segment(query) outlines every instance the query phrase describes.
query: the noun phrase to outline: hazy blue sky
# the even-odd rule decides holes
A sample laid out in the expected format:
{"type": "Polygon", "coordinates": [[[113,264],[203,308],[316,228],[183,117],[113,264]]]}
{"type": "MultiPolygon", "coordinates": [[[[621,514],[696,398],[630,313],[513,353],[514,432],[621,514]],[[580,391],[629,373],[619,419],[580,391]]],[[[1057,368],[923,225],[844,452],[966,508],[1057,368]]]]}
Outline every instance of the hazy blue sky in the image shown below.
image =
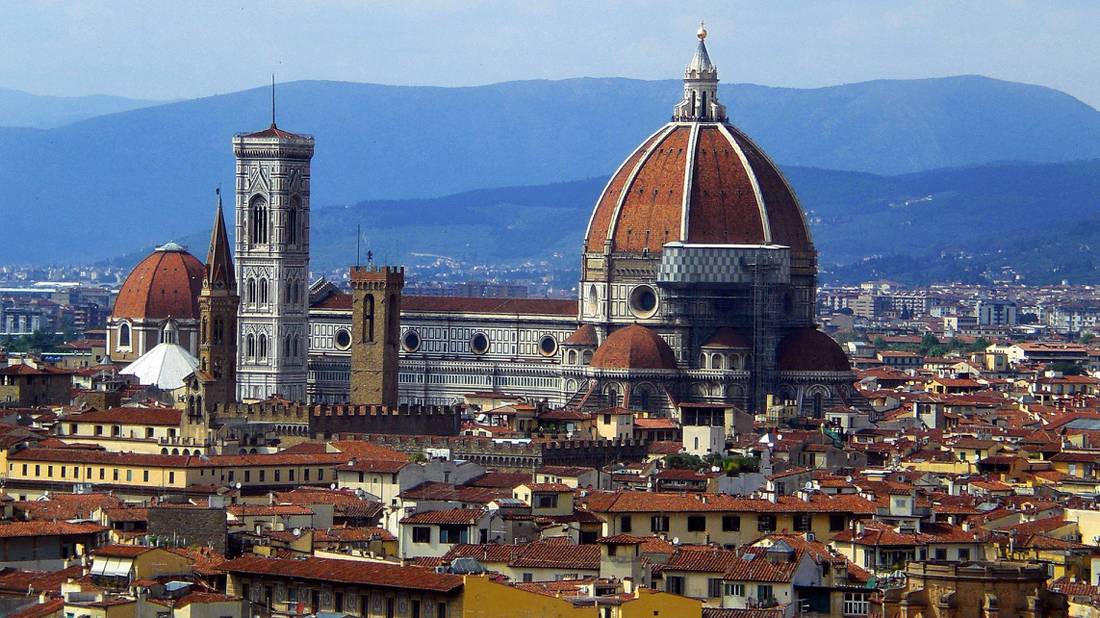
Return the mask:
{"type": "Polygon", "coordinates": [[[973,73],[1055,87],[1100,108],[1100,1],[1005,0],[974,2],[924,0],[908,2],[877,0],[708,2],[462,0],[454,2],[278,1],[249,2],[157,0],[40,2],[0,3],[0,86],[53,95],[112,94],[146,98],[184,98],[226,92],[264,84],[274,70],[279,80],[323,79],[402,84],[468,85],[518,79],[613,75],[648,79],[677,77],[691,54],[697,20],[705,18],[711,34],[708,44],[724,81],[807,87],[883,78],[912,78],[973,73]]]}

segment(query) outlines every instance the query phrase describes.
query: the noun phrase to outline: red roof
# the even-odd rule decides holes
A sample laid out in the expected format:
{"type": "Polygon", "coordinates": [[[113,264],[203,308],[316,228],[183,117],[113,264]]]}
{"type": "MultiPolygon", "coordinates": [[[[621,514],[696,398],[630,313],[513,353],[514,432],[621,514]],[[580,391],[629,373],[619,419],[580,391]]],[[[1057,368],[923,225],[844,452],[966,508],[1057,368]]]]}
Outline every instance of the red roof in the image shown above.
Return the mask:
{"type": "Polygon", "coordinates": [[[105,526],[90,522],[38,521],[25,521],[21,522],[0,522],[0,538],[8,538],[79,535],[95,534],[108,530],[105,526]]]}
{"type": "Polygon", "coordinates": [[[248,138],[266,138],[289,139],[307,139],[307,136],[292,133],[279,128],[273,122],[270,127],[260,131],[241,135],[241,137],[248,138]]]}
{"type": "Polygon", "coordinates": [[[93,555],[104,557],[134,558],[152,550],[156,548],[142,546],[130,545],[108,545],[97,548],[93,551],[93,555]]]}
{"type": "Polygon", "coordinates": [[[794,252],[813,253],[809,232],[796,199],[776,166],[739,130],[729,125],[687,125],[676,123],[667,125],[635,150],[612,177],[598,200],[586,234],[585,251],[602,253],[609,240],[612,252],[633,253],[660,253],[664,244],[676,241],[717,244],[777,244],[789,246],[794,252]]]}
{"type": "Polygon", "coordinates": [[[131,424],[157,426],[171,426],[176,427],[180,426],[182,410],[175,408],[150,408],[122,407],[105,410],[94,410],[62,417],[62,421],[66,422],[131,424]]]}
{"type": "MultiPolygon", "coordinates": [[[[491,314],[573,316],[577,316],[577,301],[569,299],[500,298],[428,296],[410,296],[402,296],[402,312],[441,313],[472,313],[491,314]]],[[[312,309],[342,310],[351,311],[351,295],[339,290],[310,305],[312,309]]]]}
{"type": "Polygon", "coordinates": [[[633,324],[621,328],[611,333],[599,347],[593,356],[590,366],[605,369],[656,369],[669,370],[678,368],[675,354],[669,346],[655,331],[641,325],[633,324]]]}
{"type": "Polygon", "coordinates": [[[809,371],[846,372],[852,370],[846,354],[834,340],[826,334],[812,327],[797,328],[782,339],[777,350],[777,366],[780,371],[809,371]]]}
{"type": "Polygon", "coordinates": [[[189,253],[181,249],[162,250],[158,249],[145,258],[131,271],[119,292],[112,313],[113,318],[142,319],[146,318],[161,319],[170,317],[178,319],[199,319],[198,296],[200,292],[204,270],[202,263],[189,253]]]}
{"type": "Polygon", "coordinates": [[[583,324],[564,341],[562,345],[567,345],[590,346],[594,347],[598,345],[598,335],[593,325],[589,324],[583,324]]]}
{"type": "Polygon", "coordinates": [[[410,590],[428,590],[447,593],[455,591],[462,587],[463,579],[456,575],[436,573],[425,568],[349,560],[318,558],[309,558],[301,560],[267,558],[256,556],[244,556],[222,563],[220,570],[232,573],[251,574],[346,584],[410,590]]]}
{"type": "Polygon", "coordinates": [[[731,328],[727,327],[721,327],[700,347],[715,348],[742,349],[748,349],[752,347],[750,341],[743,335],[731,328]]]}
{"type": "Polygon", "coordinates": [[[407,516],[400,521],[401,524],[453,525],[471,525],[477,522],[484,515],[485,511],[481,509],[454,508],[445,510],[420,512],[407,516]]]}

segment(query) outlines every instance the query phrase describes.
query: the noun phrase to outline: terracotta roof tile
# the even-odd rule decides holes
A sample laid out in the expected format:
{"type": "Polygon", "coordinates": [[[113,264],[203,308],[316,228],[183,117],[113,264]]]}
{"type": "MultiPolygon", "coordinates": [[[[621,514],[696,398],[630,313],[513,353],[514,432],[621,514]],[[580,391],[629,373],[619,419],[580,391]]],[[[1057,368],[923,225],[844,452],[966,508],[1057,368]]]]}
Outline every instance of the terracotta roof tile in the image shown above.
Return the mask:
{"type": "Polygon", "coordinates": [[[399,522],[403,525],[410,524],[445,525],[471,525],[480,520],[485,513],[483,509],[456,508],[443,510],[419,512],[405,517],[399,522]]]}
{"type": "Polygon", "coordinates": [[[180,250],[157,250],[145,258],[131,271],[119,292],[112,313],[112,317],[132,319],[163,319],[169,317],[177,319],[199,319],[198,301],[204,270],[202,263],[188,252],[180,250]]]}
{"type": "Polygon", "coordinates": [[[676,355],[669,346],[655,331],[637,324],[633,324],[621,328],[611,333],[597,349],[591,361],[591,367],[606,369],[652,369],[673,370],[677,368],[676,355]]]}
{"type": "Polygon", "coordinates": [[[244,556],[223,563],[219,569],[226,572],[311,580],[315,581],[409,590],[427,590],[446,593],[455,592],[462,587],[462,578],[456,575],[436,573],[424,568],[336,559],[312,558],[301,560],[275,559],[252,556],[244,556]]]}

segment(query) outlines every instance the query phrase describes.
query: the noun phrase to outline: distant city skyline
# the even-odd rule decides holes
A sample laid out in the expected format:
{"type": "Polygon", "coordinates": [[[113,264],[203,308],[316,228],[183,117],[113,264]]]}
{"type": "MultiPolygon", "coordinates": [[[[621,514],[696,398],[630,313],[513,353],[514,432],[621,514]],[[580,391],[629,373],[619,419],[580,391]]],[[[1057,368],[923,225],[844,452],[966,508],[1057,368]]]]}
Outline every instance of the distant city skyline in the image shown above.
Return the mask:
{"type": "Polygon", "coordinates": [[[464,86],[514,80],[612,76],[646,79],[676,79],[691,51],[691,36],[702,18],[707,22],[711,52],[727,83],[749,82],[771,86],[816,87],[878,79],[904,79],[969,74],[1042,85],[1064,91],[1095,107],[1100,106],[1100,66],[1087,60],[1100,54],[1100,45],[1091,28],[1100,21],[1100,4],[1080,1],[1049,3],[1020,0],[994,3],[825,1],[812,3],[783,0],[757,5],[747,3],[567,2],[327,2],[319,5],[284,2],[119,2],[102,3],[32,3],[7,5],[0,35],[8,52],[0,57],[0,86],[45,95],[71,96],[102,94],[164,100],[199,97],[264,85],[274,71],[279,82],[313,79],[417,85],[464,86]]]}

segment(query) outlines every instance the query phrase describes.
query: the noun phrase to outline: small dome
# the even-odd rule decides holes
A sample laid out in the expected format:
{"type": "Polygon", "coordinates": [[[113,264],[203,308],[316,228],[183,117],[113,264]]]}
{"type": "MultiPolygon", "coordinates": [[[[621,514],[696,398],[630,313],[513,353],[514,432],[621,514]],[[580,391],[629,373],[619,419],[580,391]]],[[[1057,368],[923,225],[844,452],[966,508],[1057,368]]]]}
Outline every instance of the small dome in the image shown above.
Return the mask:
{"type": "Polygon", "coordinates": [[[751,349],[751,344],[749,340],[732,328],[726,327],[721,327],[700,347],[707,348],[744,349],[751,349]]]}
{"type": "Polygon", "coordinates": [[[847,355],[831,337],[813,327],[805,327],[794,330],[782,339],[777,349],[777,366],[780,371],[806,371],[849,372],[851,368],[847,355]]]}
{"type": "Polygon", "coordinates": [[[590,324],[584,324],[571,334],[563,343],[563,345],[578,346],[589,346],[594,347],[598,345],[598,336],[594,327],[590,324]]]}
{"type": "Polygon", "coordinates": [[[157,249],[144,259],[131,271],[119,292],[112,313],[112,318],[133,319],[164,319],[170,317],[178,319],[199,319],[198,298],[201,289],[204,267],[200,261],[175,243],[170,243],[157,249]]]}
{"type": "Polygon", "coordinates": [[[592,367],[606,369],[650,369],[673,370],[678,367],[675,354],[666,342],[654,331],[646,327],[634,324],[619,329],[610,334],[594,353],[591,363],[592,367]]]}

